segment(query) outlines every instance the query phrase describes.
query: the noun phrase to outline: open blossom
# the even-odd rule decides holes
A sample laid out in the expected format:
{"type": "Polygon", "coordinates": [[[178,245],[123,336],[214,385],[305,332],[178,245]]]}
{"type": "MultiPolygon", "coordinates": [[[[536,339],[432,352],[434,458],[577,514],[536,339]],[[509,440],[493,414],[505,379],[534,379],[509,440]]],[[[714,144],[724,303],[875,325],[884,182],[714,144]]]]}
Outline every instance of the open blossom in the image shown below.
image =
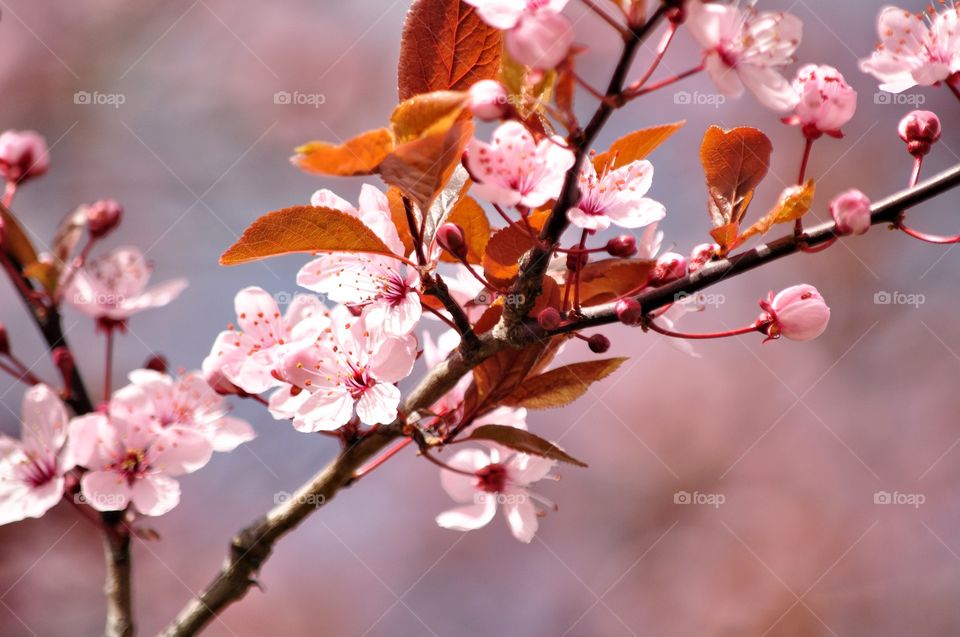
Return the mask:
{"type": "Polygon", "coordinates": [[[802,36],[802,22],[791,14],[780,12],[759,12],[754,9],[716,3],[705,3],[700,0],[687,0],[687,23],[691,33],[705,50],[705,69],[723,94],[735,97],[741,96],[744,86],[765,106],[779,112],[789,111],[796,103],[797,99],[789,82],[781,74],[779,69],[791,63],[802,36]]]}
{"type": "Polygon", "coordinates": [[[467,167],[471,176],[477,183],[474,187],[474,194],[502,206],[520,205],[532,208],[540,206],[559,195],[566,171],[573,166],[575,160],[572,152],[563,146],[560,139],[545,139],[535,142],[530,132],[521,123],[510,121],[502,124],[494,132],[492,145],[474,138],[467,150],[467,167]]]}
{"type": "Polygon", "coordinates": [[[146,287],[153,269],[138,248],[131,247],[120,247],[88,262],[77,271],[65,275],[70,277],[65,299],[80,311],[97,319],[121,323],[137,312],[166,305],[177,297],[187,285],[186,279],[175,279],[153,287],[146,287]]]}
{"type": "Polygon", "coordinates": [[[830,317],[830,310],[816,288],[805,283],[784,289],[775,296],[771,293],[767,300],[760,303],[765,312],[761,317],[761,321],[770,322],[766,332],[769,338],[785,337],[792,340],[804,341],[815,338],[824,332],[830,317]]]}
{"type": "Polygon", "coordinates": [[[565,58],[574,39],[573,27],[567,18],[560,13],[568,0],[464,0],[475,7],[479,16],[490,26],[506,31],[506,47],[511,56],[522,64],[541,69],[552,69],[565,58]]]}
{"type": "Polygon", "coordinates": [[[861,70],[872,75],[881,81],[880,89],[898,94],[917,85],[929,86],[945,80],[955,80],[960,70],[960,6],[947,6],[940,12],[935,11],[931,3],[931,11],[914,14],[907,10],[891,6],[884,8],[879,15],[877,27],[881,43],[871,57],[860,62],[861,70]]]}
{"type": "Polygon", "coordinates": [[[66,408],[55,392],[45,385],[36,385],[27,390],[23,400],[22,431],[20,441],[0,435],[0,525],[32,517],[40,517],[60,500],[64,489],[64,473],[74,466],[67,458],[65,447],[68,419],[66,408]]]}
{"type": "Polygon", "coordinates": [[[223,452],[232,451],[241,444],[255,438],[255,432],[247,421],[229,416],[229,406],[224,397],[214,391],[199,372],[191,372],[178,378],[149,369],[140,369],[130,373],[131,384],[117,391],[111,399],[111,411],[125,408],[141,417],[146,418],[162,429],[187,429],[198,433],[209,440],[213,450],[223,452]]]}
{"type": "Polygon", "coordinates": [[[665,215],[665,206],[644,196],[651,186],[654,172],[652,164],[646,160],[638,160],[614,170],[604,172],[598,177],[592,162],[585,161],[579,179],[581,198],[577,206],[569,211],[568,216],[571,223],[587,230],[604,230],[612,224],[627,228],[639,228],[661,220],[665,215]]]}
{"type": "Polygon", "coordinates": [[[788,123],[802,126],[805,134],[813,138],[824,132],[835,137],[841,137],[840,129],[855,115],[857,101],[857,92],[849,86],[842,75],[834,67],[810,64],[800,68],[793,84],[793,89],[799,100],[795,108],[795,115],[784,120],[788,123]]]}
{"type": "Polygon", "coordinates": [[[400,391],[394,384],[410,374],[417,356],[417,342],[415,336],[373,338],[362,317],[355,317],[340,305],[332,314],[332,326],[317,341],[304,344],[286,354],[280,362],[279,378],[290,385],[271,395],[270,411],[276,418],[293,418],[294,427],[304,432],[333,431],[347,424],[352,418],[355,410],[360,421],[370,425],[393,422],[398,414],[397,410],[400,400],[400,391]]]}
{"type": "Polygon", "coordinates": [[[46,141],[40,134],[34,131],[19,131],[9,130],[0,134],[0,175],[10,182],[17,183],[45,174],[49,168],[49,156],[46,141]]]}
{"type": "Polygon", "coordinates": [[[532,540],[538,527],[538,514],[534,501],[539,500],[552,507],[552,503],[531,493],[529,489],[530,485],[548,476],[556,461],[536,456],[512,452],[503,457],[498,449],[491,449],[487,452],[476,449],[466,449],[458,452],[448,461],[449,466],[473,475],[466,475],[452,471],[441,471],[441,484],[450,497],[464,505],[447,511],[437,516],[436,521],[441,527],[461,531],[475,530],[488,524],[495,515],[498,502],[502,504],[508,524],[515,539],[528,543],[532,540]]]}
{"type": "MultiPolygon", "coordinates": [[[[418,292],[419,276],[416,270],[406,267],[400,260],[383,255],[338,253],[322,255],[303,266],[297,276],[298,284],[313,291],[325,294],[333,301],[362,308],[367,327],[378,335],[403,336],[411,332],[421,317],[422,308],[418,292]]],[[[386,196],[373,186],[364,185],[360,197],[360,209],[354,209],[346,202],[329,191],[317,191],[312,200],[313,205],[323,205],[337,209],[357,217],[373,230],[396,255],[403,257],[403,245],[392,221],[386,196]]]]}
{"type": "Polygon", "coordinates": [[[315,341],[329,324],[326,307],[316,297],[309,295],[295,295],[285,313],[281,314],[275,298],[259,287],[248,287],[237,293],[234,301],[238,325],[220,333],[203,365],[204,375],[211,379],[220,379],[210,386],[231,394],[227,385],[220,386],[224,379],[247,393],[258,394],[283,384],[275,376],[279,359],[284,350],[298,343],[315,341]]]}

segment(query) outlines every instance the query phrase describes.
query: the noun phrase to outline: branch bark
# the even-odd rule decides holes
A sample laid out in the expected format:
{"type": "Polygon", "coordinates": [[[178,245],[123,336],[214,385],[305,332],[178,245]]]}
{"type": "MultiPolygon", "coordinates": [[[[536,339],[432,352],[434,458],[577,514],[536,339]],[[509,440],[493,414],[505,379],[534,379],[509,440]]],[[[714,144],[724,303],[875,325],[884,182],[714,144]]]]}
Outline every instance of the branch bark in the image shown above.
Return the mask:
{"type": "Polygon", "coordinates": [[[131,583],[130,534],[122,522],[123,512],[116,514],[104,514],[103,542],[106,567],[106,576],[104,590],[107,602],[105,637],[134,637],[131,583]]]}

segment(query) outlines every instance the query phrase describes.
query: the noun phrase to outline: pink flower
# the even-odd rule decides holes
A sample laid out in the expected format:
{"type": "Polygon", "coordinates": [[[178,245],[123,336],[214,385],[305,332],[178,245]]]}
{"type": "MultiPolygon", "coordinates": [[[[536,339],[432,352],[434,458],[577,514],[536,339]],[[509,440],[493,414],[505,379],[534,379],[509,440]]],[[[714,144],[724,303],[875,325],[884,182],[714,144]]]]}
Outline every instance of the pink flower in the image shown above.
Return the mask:
{"type": "Polygon", "coordinates": [[[47,145],[43,136],[34,131],[17,131],[9,130],[0,134],[0,174],[10,182],[17,183],[33,178],[41,176],[49,170],[49,157],[47,145]]]}
{"type": "Polygon", "coordinates": [[[67,435],[68,416],[64,405],[55,392],[45,385],[36,385],[27,390],[23,400],[23,414],[21,441],[0,436],[0,525],[32,517],[39,517],[60,501],[64,488],[64,473],[73,467],[64,448],[67,435]]]}
{"type": "Polygon", "coordinates": [[[856,110],[857,92],[848,85],[842,75],[832,67],[824,65],[819,66],[810,64],[800,69],[793,84],[793,89],[799,100],[795,108],[795,115],[784,119],[786,123],[803,126],[805,134],[815,137],[822,133],[837,137],[842,136],[839,129],[852,118],[856,110]]]}
{"type": "Polygon", "coordinates": [[[880,88],[885,91],[899,93],[917,85],[928,86],[950,79],[960,71],[960,7],[951,6],[941,13],[934,11],[931,4],[930,12],[913,14],[909,11],[891,6],[883,8],[879,14],[877,27],[881,43],[870,58],[861,61],[860,69],[881,81],[880,88]]]}
{"type": "Polygon", "coordinates": [[[908,152],[915,157],[922,157],[929,153],[932,146],[940,139],[942,132],[940,119],[934,112],[922,110],[914,110],[902,118],[898,126],[898,134],[907,145],[908,152]]]}
{"type": "Polygon", "coordinates": [[[841,234],[863,234],[868,231],[871,225],[871,201],[860,191],[856,189],[851,189],[842,193],[832,200],[829,207],[831,215],[836,223],[837,232],[841,234]]]}
{"type": "Polygon", "coordinates": [[[177,378],[150,369],[140,369],[130,373],[131,384],[117,391],[111,399],[111,411],[125,409],[147,419],[162,429],[188,429],[196,432],[208,439],[214,451],[227,452],[255,438],[256,434],[247,421],[229,416],[229,406],[224,398],[210,387],[205,379],[197,372],[192,372],[177,378]]]}
{"type": "Polygon", "coordinates": [[[665,206],[644,196],[652,185],[653,167],[649,161],[639,160],[612,171],[604,171],[599,178],[591,161],[585,161],[579,179],[581,198],[577,206],[569,211],[568,216],[571,223],[587,230],[604,230],[612,224],[627,228],[639,228],[661,220],[665,215],[665,206]]]}
{"type": "Polygon", "coordinates": [[[564,142],[559,139],[543,139],[535,143],[533,137],[521,123],[512,121],[501,124],[494,133],[492,145],[475,139],[470,144],[467,154],[467,167],[472,178],[478,182],[473,189],[477,195],[501,206],[521,205],[530,208],[535,208],[558,196],[567,170],[574,165],[574,154],[560,145],[564,142]]]}
{"type": "Polygon", "coordinates": [[[705,49],[705,68],[722,93],[736,98],[742,94],[744,86],[765,106],[779,112],[789,111],[796,103],[797,99],[790,84],[777,70],[791,62],[802,35],[802,22],[795,16],[781,12],[757,12],[753,7],[741,10],[738,6],[689,0],[687,4],[687,24],[693,36],[705,49]]]}
{"type": "Polygon", "coordinates": [[[498,120],[505,115],[508,109],[508,96],[505,88],[501,83],[494,80],[480,80],[472,85],[469,90],[470,106],[473,113],[477,118],[486,121],[498,120]]]}
{"type": "Polygon", "coordinates": [[[765,312],[759,320],[770,323],[767,332],[769,338],[774,339],[782,335],[788,339],[802,341],[813,339],[823,333],[829,321],[830,311],[817,289],[811,285],[803,284],[784,289],[775,296],[770,293],[768,299],[759,303],[765,312]]]}
{"type": "Polygon", "coordinates": [[[568,0],[464,0],[475,7],[479,16],[489,25],[506,31],[506,47],[511,56],[517,61],[528,66],[543,69],[553,68],[565,58],[574,39],[574,32],[569,20],[560,14],[568,0]]]}
{"type": "Polygon", "coordinates": [[[69,431],[71,452],[77,464],[90,470],[81,477],[81,493],[86,503],[98,511],[124,510],[130,504],[143,515],[157,516],[168,512],[179,503],[180,485],[172,476],[196,471],[209,461],[212,449],[209,440],[196,431],[177,427],[162,429],[130,412],[130,405],[111,404],[110,414],[95,413],[72,419],[69,431]]]}
{"type": "Polygon", "coordinates": [[[341,305],[332,312],[332,327],[317,341],[304,343],[288,352],[280,362],[280,378],[291,386],[273,394],[270,400],[271,413],[278,419],[293,418],[294,427],[304,432],[333,431],[348,423],[355,412],[361,421],[370,425],[393,422],[397,416],[401,392],[394,384],[409,375],[417,356],[417,342],[414,336],[373,338],[361,317],[355,317],[341,305]]]}
{"type": "Polygon", "coordinates": [[[146,287],[153,269],[138,249],[131,247],[120,247],[87,263],[72,274],[64,297],[78,310],[92,317],[122,323],[132,315],[143,310],[164,306],[176,298],[187,285],[186,279],[175,279],[151,288],[146,287]]]}
{"type": "Polygon", "coordinates": [[[284,350],[296,345],[315,341],[329,325],[328,311],[316,297],[309,295],[295,295],[282,316],[275,299],[260,287],[249,287],[238,292],[235,298],[235,308],[238,319],[238,329],[231,328],[220,333],[203,365],[204,374],[218,383],[214,389],[230,389],[222,384],[223,378],[249,394],[258,394],[283,384],[276,376],[278,362],[284,350]]]}
{"type": "MultiPolygon", "coordinates": [[[[298,284],[310,290],[324,294],[333,301],[362,308],[367,327],[377,335],[404,336],[412,331],[421,317],[422,308],[418,291],[419,275],[413,268],[407,269],[400,260],[380,255],[339,253],[322,255],[303,266],[297,276],[298,284]]],[[[392,221],[386,196],[374,187],[364,184],[360,197],[360,210],[355,210],[330,191],[317,191],[312,200],[313,204],[335,208],[357,217],[369,227],[399,256],[403,256],[403,245],[392,221]]]]}
{"type": "Polygon", "coordinates": [[[451,471],[441,471],[441,484],[448,494],[456,501],[465,505],[447,511],[437,516],[436,520],[439,526],[453,530],[466,531],[478,529],[489,523],[495,515],[498,503],[502,504],[508,524],[514,537],[520,541],[528,543],[532,540],[538,527],[538,512],[533,501],[538,500],[553,508],[552,503],[529,492],[529,486],[547,476],[557,461],[535,456],[513,452],[502,459],[499,449],[491,449],[487,452],[475,449],[465,449],[456,453],[448,463],[451,467],[473,474],[467,475],[451,471]]]}

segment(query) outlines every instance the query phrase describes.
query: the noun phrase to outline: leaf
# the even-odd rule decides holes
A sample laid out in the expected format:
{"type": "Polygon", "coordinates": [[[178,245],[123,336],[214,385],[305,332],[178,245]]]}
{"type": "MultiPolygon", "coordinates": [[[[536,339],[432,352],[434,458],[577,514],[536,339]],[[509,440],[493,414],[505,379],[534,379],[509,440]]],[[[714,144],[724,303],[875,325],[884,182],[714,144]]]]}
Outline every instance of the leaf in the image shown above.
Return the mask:
{"type": "Polygon", "coordinates": [[[556,70],[542,71],[534,71],[528,67],[515,61],[509,54],[505,52],[499,79],[507,92],[509,102],[528,126],[532,123],[537,124],[533,128],[543,130],[539,115],[545,111],[545,106],[550,100],[557,83],[558,76],[556,70]]]}
{"type": "Polygon", "coordinates": [[[708,208],[712,223],[717,228],[733,222],[741,222],[756,187],[767,173],[772,147],[770,140],[758,129],[747,127],[741,127],[726,131],[716,126],[712,126],[706,131],[701,147],[701,160],[705,173],[709,197],[708,208]]]}
{"type": "Polygon", "coordinates": [[[534,246],[534,242],[528,233],[515,224],[501,229],[495,232],[488,242],[482,261],[485,277],[494,284],[502,288],[507,288],[518,275],[520,258],[534,246]]]}
{"type": "Polygon", "coordinates": [[[547,276],[543,278],[541,292],[537,297],[533,306],[526,316],[535,318],[545,309],[549,307],[560,310],[562,303],[562,292],[560,287],[552,277],[547,276]]]}
{"type": "Polygon", "coordinates": [[[498,298],[490,305],[486,309],[473,326],[474,332],[478,335],[485,333],[492,329],[499,321],[502,315],[504,303],[502,298],[498,298]]]}
{"type": "Polygon", "coordinates": [[[4,247],[6,251],[21,268],[28,266],[38,261],[38,256],[29,238],[12,212],[5,206],[0,203],[0,213],[4,226],[4,247]]]}
{"type": "Polygon", "coordinates": [[[23,268],[23,274],[27,277],[33,279],[41,284],[45,290],[51,293],[55,291],[59,282],[59,278],[61,269],[51,262],[37,261],[28,265],[23,268]]]}
{"type": "Polygon", "coordinates": [[[739,241],[742,242],[756,235],[762,235],[769,231],[773,225],[792,222],[800,218],[810,210],[815,193],[815,181],[811,178],[803,185],[791,186],[783,190],[775,206],[763,217],[756,222],[739,237],[739,241]]]}
{"type": "MultiPolygon", "coordinates": [[[[491,230],[485,211],[472,197],[464,196],[455,204],[445,222],[454,223],[461,227],[463,231],[468,250],[467,261],[473,264],[480,264],[490,238],[491,230]]],[[[458,260],[444,250],[441,255],[441,260],[447,262],[458,262],[458,260]]]]}
{"type": "Polygon", "coordinates": [[[531,432],[504,425],[483,425],[473,430],[466,440],[478,440],[494,442],[519,452],[559,461],[585,468],[587,464],[571,456],[555,445],[531,432]]]}
{"type": "Polygon", "coordinates": [[[540,409],[560,407],[570,404],[585,394],[590,384],[607,377],[619,368],[626,358],[614,358],[602,360],[594,360],[563,366],[525,380],[512,394],[502,401],[503,405],[533,409],[540,409]]]}
{"type": "Polygon", "coordinates": [[[448,131],[454,122],[465,114],[469,116],[470,112],[466,110],[469,103],[469,93],[454,91],[438,91],[415,96],[399,104],[392,113],[390,121],[394,136],[398,144],[413,140],[430,134],[448,131]]]}
{"type": "MultiPolygon", "coordinates": [[[[582,270],[580,276],[580,297],[582,306],[588,307],[609,302],[628,294],[637,293],[645,286],[656,263],[655,260],[637,259],[605,259],[588,263],[582,270]]],[[[563,286],[570,273],[566,269],[559,275],[558,282],[563,286]]]]}
{"type": "Polygon", "coordinates": [[[372,230],[355,217],[334,209],[308,206],[295,206],[266,214],[253,222],[242,235],[220,258],[221,265],[234,265],[285,254],[307,252],[335,252],[342,251],[381,254],[396,256],[372,230]]]}
{"type": "Polygon", "coordinates": [[[424,245],[432,248],[437,229],[448,219],[468,188],[470,182],[468,173],[462,165],[457,164],[449,178],[429,208],[427,215],[422,217],[421,222],[425,227],[423,233],[424,245]]]}
{"type": "Polygon", "coordinates": [[[395,187],[389,187],[386,194],[388,202],[392,220],[397,230],[400,239],[404,247],[404,254],[409,255],[413,252],[415,247],[413,237],[410,230],[410,225],[407,220],[406,211],[403,201],[403,194],[395,187]]]}
{"type": "Polygon", "coordinates": [[[713,229],[709,234],[720,247],[720,254],[725,255],[731,250],[739,244],[739,232],[740,224],[735,221],[713,229]]]}
{"type": "Polygon", "coordinates": [[[334,176],[352,176],[373,174],[382,161],[394,150],[395,145],[393,133],[385,127],[365,132],[339,145],[335,145],[318,141],[310,142],[297,148],[291,162],[306,172],[334,176]]]}
{"type": "Polygon", "coordinates": [[[479,80],[496,78],[500,68],[501,54],[501,32],[483,22],[471,6],[459,0],[414,0],[403,24],[398,70],[399,99],[405,100],[415,95],[440,90],[466,90],[479,80]]]}
{"type": "Polygon", "coordinates": [[[399,146],[386,156],[380,164],[378,171],[385,182],[398,188],[417,205],[420,210],[429,210],[434,200],[450,179],[454,171],[460,164],[462,154],[473,133],[473,124],[469,121],[458,121],[445,132],[429,134],[399,146]]]}
{"type": "Polygon", "coordinates": [[[617,140],[611,145],[609,150],[594,157],[593,162],[595,167],[598,172],[602,171],[606,166],[608,170],[614,170],[637,160],[643,159],[685,125],[685,120],[668,124],[637,130],[617,140]]]}

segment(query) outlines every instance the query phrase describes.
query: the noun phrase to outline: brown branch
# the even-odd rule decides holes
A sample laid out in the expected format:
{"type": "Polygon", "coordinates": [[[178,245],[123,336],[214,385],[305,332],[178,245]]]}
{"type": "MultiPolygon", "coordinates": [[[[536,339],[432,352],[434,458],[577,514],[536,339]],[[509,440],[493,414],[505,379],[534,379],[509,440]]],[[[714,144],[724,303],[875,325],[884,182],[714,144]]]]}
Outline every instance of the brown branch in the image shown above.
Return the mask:
{"type": "Polygon", "coordinates": [[[122,520],[123,512],[103,513],[103,540],[106,570],[104,592],[107,602],[106,624],[104,633],[105,637],[133,637],[134,631],[132,605],[131,582],[130,535],[122,520]]]}
{"type": "Polygon", "coordinates": [[[434,273],[423,277],[424,292],[439,299],[445,308],[450,314],[456,329],[463,338],[463,346],[469,349],[475,349],[480,342],[473,330],[469,320],[464,311],[451,295],[447,286],[439,274],[434,273]]]}

